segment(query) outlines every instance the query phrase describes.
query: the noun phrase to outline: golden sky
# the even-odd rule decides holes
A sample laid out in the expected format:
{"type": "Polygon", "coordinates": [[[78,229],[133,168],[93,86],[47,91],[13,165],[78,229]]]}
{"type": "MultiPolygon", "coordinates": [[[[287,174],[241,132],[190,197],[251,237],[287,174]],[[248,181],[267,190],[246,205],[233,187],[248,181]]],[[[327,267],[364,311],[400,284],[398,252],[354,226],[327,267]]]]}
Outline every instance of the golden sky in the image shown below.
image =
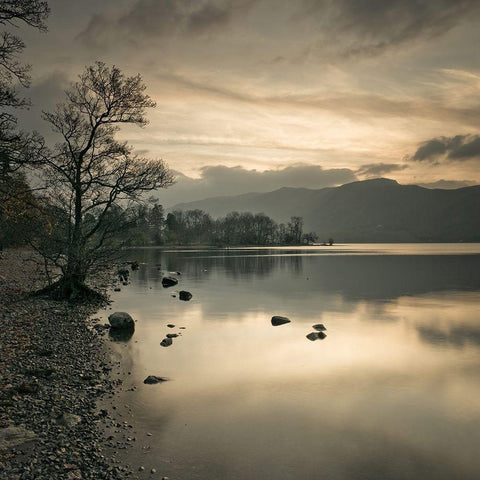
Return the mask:
{"type": "Polygon", "coordinates": [[[41,109],[51,109],[62,97],[62,90],[89,64],[97,60],[116,64],[127,74],[141,73],[157,106],[149,115],[150,123],[145,129],[127,128],[121,134],[145,155],[163,158],[178,174],[179,184],[200,196],[218,193],[218,184],[227,182],[223,189],[235,193],[285,186],[316,188],[382,176],[402,182],[452,187],[479,183],[480,141],[480,2],[476,0],[188,0],[125,0],[81,1],[50,0],[49,33],[25,32],[26,48],[24,58],[32,64],[33,83],[29,93],[35,105],[23,118],[26,128],[36,128],[49,135],[39,119],[41,109]]]}

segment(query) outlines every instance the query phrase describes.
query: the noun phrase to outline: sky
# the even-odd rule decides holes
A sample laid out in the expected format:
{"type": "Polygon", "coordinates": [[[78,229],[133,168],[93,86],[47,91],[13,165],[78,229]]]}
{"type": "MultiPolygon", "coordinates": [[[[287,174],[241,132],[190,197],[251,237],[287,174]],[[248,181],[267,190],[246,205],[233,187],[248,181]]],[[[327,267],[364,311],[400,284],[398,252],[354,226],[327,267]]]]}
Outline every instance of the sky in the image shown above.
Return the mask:
{"type": "Polygon", "coordinates": [[[52,110],[64,97],[63,91],[87,66],[98,60],[118,66],[126,75],[141,74],[157,107],[148,113],[150,122],[145,128],[125,127],[119,135],[130,142],[142,155],[164,159],[177,176],[177,184],[158,195],[165,205],[219,195],[275,190],[281,186],[319,188],[384,176],[405,184],[413,183],[431,187],[453,188],[480,183],[480,0],[81,0],[49,0],[51,11],[46,34],[23,27],[19,32],[27,45],[22,58],[32,65],[32,85],[28,93],[34,107],[20,115],[23,128],[40,130],[51,143],[54,139],[40,117],[42,110],[52,110]]]}

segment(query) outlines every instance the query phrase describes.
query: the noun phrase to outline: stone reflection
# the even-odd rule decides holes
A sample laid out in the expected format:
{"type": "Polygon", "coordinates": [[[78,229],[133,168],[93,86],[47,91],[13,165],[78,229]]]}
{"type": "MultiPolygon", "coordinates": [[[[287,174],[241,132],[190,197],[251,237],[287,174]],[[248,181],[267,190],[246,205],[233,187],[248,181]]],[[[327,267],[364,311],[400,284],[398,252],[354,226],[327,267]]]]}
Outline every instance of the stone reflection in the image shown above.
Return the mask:
{"type": "Polygon", "coordinates": [[[110,328],[109,331],[109,337],[112,341],[117,342],[125,343],[129,342],[132,337],[133,337],[135,330],[133,329],[122,329],[110,328]]]}

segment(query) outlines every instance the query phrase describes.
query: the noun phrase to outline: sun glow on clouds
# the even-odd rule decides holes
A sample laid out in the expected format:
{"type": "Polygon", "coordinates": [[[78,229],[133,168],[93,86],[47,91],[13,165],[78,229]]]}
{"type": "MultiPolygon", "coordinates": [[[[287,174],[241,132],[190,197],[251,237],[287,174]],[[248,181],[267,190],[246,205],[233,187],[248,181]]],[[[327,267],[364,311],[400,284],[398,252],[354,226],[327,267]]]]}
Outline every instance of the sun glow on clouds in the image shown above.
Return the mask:
{"type": "MultiPolygon", "coordinates": [[[[55,72],[73,79],[85,65],[98,59],[117,64],[129,75],[140,71],[158,107],[149,115],[150,125],[144,129],[130,128],[122,130],[123,137],[148,155],[164,158],[173,169],[197,177],[201,168],[208,165],[242,166],[247,169],[272,170],[300,162],[330,168],[348,167],[353,171],[374,164],[399,165],[398,169],[390,169],[390,176],[404,183],[471,178],[479,181],[477,160],[424,165],[410,160],[421,143],[435,138],[480,133],[480,64],[475,46],[480,39],[478,2],[442,0],[376,2],[376,10],[369,9],[369,2],[341,1],[205,0],[201,2],[153,0],[84,2],[81,11],[58,0],[51,0],[52,14],[47,35],[33,34],[25,52],[37,78],[47,78],[55,72]]],[[[53,108],[46,96],[36,98],[32,97],[39,110],[53,108]]]]}

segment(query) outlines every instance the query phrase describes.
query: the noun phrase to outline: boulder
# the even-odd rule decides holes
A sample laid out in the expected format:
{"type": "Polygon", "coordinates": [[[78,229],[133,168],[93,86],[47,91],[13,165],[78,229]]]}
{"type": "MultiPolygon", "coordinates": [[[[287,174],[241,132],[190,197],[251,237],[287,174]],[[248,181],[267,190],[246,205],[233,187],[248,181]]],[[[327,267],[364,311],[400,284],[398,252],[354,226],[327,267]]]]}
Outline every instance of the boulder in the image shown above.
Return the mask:
{"type": "Polygon", "coordinates": [[[21,427],[10,426],[5,428],[0,428],[0,451],[7,450],[18,446],[31,441],[37,440],[37,436],[34,432],[21,427]]]}
{"type": "Polygon", "coordinates": [[[125,329],[131,329],[131,330],[135,328],[135,324],[133,319],[128,313],[124,312],[113,312],[108,318],[110,324],[112,328],[125,329]]]}
{"type": "Polygon", "coordinates": [[[168,380],[167,378],[163,377],[156,376],[152,375],[149,375],[144,381],[143,383],[146,384],[155,384],[163,382],[168,380]]]}
{"type": "Polygon", "coordinates": [[[320,340],[324,340],[322,339],[326,338],[326,334],[323,332],[313,332],[307,335],[306,334],[306,338],[312,341],[320,340]]]}
{"type": "Polygon", "coordinates": [[[165,288],[171,287],[176,285],[178,284],[178,280],[170,276],[167,276],[162,278],[162,286],[165,288]]]}
{"type": "Polygon", "coordinates": [[[312,326],[312,328],[318,331],[325,331],[326,329],[326,327],[322,324],[316,324],[312,326]]]}
{"type": "Polygon", "coordinates": [[[65,426],[70,428],[78,424],[82,421],[82,419],[79,415],[68,413],[64,413],[57,419],[57,423],[58,423],[65,426]]]}
{"type": "Polygon", "coordinates": [[[175,325],[173,324],[167,324],[167,327],[170,328],[175,328],[175,325]]]}
{"type": "Polygon", "coordinates": [[[280,316],[273,316],[271,320],[272,327],[273,326],[278,326],[289,323],[292,321],[286,317],[280,316]]]}
{"type": "Polygon", "coordinates": [[[183,301],[188,301],[192,298],[192,294],[190,292],[181,290],[179,293],[179,299],[183,301]]]}
{"type": "Polygon", "coordinates": [[[132,261],[131,263],[130,261],[131,270],[134,271],[138,270],[139,268],[139,262],[137,261],[132,261]]]}
{"type": "Polygon", "coordinates": [[[172,333],[174,334],[166,334],[166,337],[171,339],[176,338],[180,335],[176,333],[172,333]]]}
{"type": "Polygon", "coordinates": [[[170,338],[164,338],[160,343],[161,346],[166,347],[171,346],[173,344],[173,340],[170,338]]]}

